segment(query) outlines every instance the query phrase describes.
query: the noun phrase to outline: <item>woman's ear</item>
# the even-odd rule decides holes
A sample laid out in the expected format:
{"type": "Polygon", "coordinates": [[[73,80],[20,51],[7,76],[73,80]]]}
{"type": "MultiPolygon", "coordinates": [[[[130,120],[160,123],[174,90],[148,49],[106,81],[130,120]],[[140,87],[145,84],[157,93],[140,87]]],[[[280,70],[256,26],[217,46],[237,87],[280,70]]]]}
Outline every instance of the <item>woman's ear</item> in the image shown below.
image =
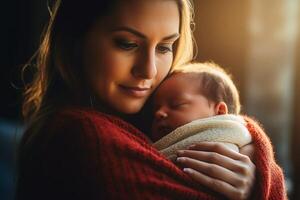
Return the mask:
{"type": "Polygon", "coordinates": [[[227,106],[225,102],[220,102],[216,104],[215,107],[215,111],[216,115],[228,114],[228,110],[227,106]]]}

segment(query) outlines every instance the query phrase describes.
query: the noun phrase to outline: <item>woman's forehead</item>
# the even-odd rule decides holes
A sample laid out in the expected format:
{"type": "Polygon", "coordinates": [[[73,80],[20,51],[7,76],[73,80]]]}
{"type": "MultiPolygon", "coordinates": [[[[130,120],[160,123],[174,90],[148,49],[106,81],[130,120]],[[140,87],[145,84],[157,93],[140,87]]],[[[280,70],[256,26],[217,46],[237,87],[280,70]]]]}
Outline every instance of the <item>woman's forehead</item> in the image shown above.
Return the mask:
{"type": "Polygon", "coordinates": [[[131,0],[129,1],[123,1],[118,4],[115,10],[112,14],[103,20],[105,26],[112,30],[126,27],[137,31],[146,36],[151,35],[158,33],[162,36],[166,37],[175,34],[179,34],[180,18],[179,10],[176,1],[172,0],[131,0]]]}

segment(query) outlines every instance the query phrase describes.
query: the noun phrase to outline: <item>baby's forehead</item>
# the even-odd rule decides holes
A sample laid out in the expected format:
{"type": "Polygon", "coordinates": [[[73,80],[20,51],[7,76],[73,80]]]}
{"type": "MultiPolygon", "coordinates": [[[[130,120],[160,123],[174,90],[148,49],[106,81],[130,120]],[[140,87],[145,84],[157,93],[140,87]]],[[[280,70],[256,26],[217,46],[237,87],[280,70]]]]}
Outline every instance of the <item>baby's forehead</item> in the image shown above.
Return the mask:
{"type": "Polygon", "coordinates": [[[199,75],[192,73],[175,73],[177,74],[173,74],[168,77],[164,81],[159,87],[155,93],[153,97],[159,100],[160,99],[170,98],[172,97],[174,98],[178,96],[185,96],[189,93],[201,93],[200,89],[201,81],[201,77],[199,77],[199,75]]]}
{"type": "Polygon", "coordinates": [[[202,83],[202,78],[200,74],[194,73],[173,73],[175,74],[171,74],[165,81],[165,82],[169,82],[167,81],[174,83],[174,85],[179,86],[181,86],[176,88],[176,89],[180,90],[184,90],[188,88],[190,89],[192,88],[197,90],[198,92],[202,83]]]}
{"type": "Polygon", "coordinates": [[[195,78],[197,75],[198,77],[200,73],[192,72],[179,72],[175,71],[168,75],[169,78],[173,77],[182,78],[188,79],[195,78]]]}
{"type": "Polygon", "coordinates": [[[196,82],[200,80],[202,78],[198,75],[200,74],[192,73],[185,73],[179,72],[181,73],[173,73],[168,76],[164,81],[163,84],[166,82],[170,81],[175,82],[181,82],[179,83],[188,82],[196,82]]]}

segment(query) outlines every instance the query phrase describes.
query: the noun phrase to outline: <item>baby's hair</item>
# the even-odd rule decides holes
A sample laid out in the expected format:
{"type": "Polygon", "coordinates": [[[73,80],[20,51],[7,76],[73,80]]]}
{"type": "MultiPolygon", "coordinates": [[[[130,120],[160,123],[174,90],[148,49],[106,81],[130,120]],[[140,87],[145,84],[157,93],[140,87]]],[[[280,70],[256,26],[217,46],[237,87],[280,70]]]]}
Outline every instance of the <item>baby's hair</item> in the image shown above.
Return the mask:
{"type": "MultiPolygon", "coordinates": [[[[212,62],[206,62],[202,63],[190,63],[177,68],[172,71],[168,78],[177,75],[183,74],[189,78],[194,79],[200,82],[199,87],[200,85],[200,93],[210,100],[216,103],[224,101],[227,105],[229,114],[239,114],[241,106],[240,104],[239,95],[238,91],[229,74],[222,68],[218,65],[212,62]]],[[[195,87],[192,84],[191,87],[195,87]]]]}

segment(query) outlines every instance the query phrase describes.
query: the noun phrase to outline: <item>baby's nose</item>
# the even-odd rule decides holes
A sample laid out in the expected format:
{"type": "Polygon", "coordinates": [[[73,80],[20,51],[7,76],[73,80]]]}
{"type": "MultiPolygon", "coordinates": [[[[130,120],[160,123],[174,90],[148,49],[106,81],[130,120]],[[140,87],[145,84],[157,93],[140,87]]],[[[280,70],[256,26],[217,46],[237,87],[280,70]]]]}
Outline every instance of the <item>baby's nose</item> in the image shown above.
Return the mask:
{"type": "Polygon", "coordinates": [[[167,118],[168,116],[167,112],[163,111],[165,110],[160,109],[156,111],[155,114],[155,118],[156,120],[161,119],[167,118]]]}

